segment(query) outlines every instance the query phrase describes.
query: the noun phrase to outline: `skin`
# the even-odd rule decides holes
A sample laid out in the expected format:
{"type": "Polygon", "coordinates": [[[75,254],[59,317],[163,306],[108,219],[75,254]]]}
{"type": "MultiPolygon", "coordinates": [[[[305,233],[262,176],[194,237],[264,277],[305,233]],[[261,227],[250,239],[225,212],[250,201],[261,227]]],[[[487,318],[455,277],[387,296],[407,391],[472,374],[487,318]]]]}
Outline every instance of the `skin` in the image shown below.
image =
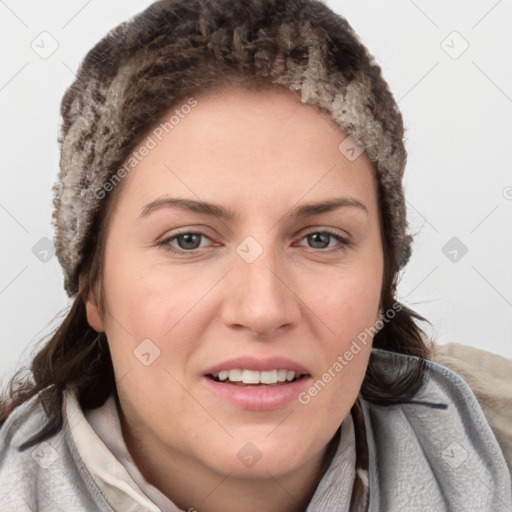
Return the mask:
{"type": "Polygon", "coordinates": [[[297,94],[283,88],[255,92],[233,87],[196,97],[198,103],[126,177],[108,228],[102,285],[107,311],[102,318],[92,295],[85,303],[90,326],[107,334],[117,381],[122,427],[127,446],[145,478],[185,510],[193,507],[200,512],[263,511],[299,511],[307,504],[323,471],[321,465],[329,442],[354,403],[363,380],[371,348],[369,343],[306,406],[296,401],[273,411],[246,411],[216,396],[202,384],[202,373],[209,367],[240,355],[252,355],[260,359],[281,354],[307,367],[314,383],[348,349],[355,338],[378,319],[383,267],[383,256],[375,178],[365,152],[351,162],[337,148],[347,135],[317,108],[301,102],[297,94]],[[145,205],[167,196],[214,202],[238,213],[237,219],[221,219],[172,207],[158,209],[139,220],[145,205]],[[361,202],[366,209],[349,206],[301,219],[292,219],[288,212],[299,204],[345,196],[361,202]],[[142,340],[150,338],[161,354],[147,367],[133,354],[142,340]],[[235,251],[248,235],[254,238],[264,251],[250,264],[235,251]],[[252,468],[242,464],[236,453],[249,441],[263,454],[252,468]],[[179,232],[203,232],[206,236],[188,242],[181,237],[166,244],[189,253],[174,254],[158,244],[179,232]],[[330,229],[351,242],[346,247],[331,236],[325,239],[305,236],[330,229]]]}

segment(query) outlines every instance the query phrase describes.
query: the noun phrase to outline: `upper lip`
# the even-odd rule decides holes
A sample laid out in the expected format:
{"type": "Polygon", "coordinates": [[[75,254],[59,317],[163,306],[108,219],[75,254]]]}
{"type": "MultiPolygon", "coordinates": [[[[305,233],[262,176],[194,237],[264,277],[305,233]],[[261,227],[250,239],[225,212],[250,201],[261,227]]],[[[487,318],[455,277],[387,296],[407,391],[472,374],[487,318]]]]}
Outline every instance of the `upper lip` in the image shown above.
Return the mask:
{"type": "Polygon", "coordinates": [[[309,375],[309,371],[302,365],[284,357],[275,357],[260,359],[249,356],[241,356],[243,357],[234,358],[211,367],[204,371],[204,375],[217,374],[221,371],[226,371],[234,369],[245,369],[255,371],[266,371],[284,369],[295,372],[296,374],[309,375]]]}

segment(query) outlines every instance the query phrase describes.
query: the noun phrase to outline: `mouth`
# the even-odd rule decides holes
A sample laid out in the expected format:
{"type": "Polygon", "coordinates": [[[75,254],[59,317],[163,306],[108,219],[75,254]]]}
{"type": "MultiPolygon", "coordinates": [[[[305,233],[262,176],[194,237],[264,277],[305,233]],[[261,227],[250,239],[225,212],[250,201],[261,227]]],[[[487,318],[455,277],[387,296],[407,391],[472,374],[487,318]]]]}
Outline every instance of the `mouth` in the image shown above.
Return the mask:
{"type": "MultiPolygon", "coordinates": [[[[311,378],[309,374],[286,374],[286,379],[271,383],[247,381],[256,381],[256,377],[251,373],[260,373],[252,371],[244,376],[243,371],[241,371],[243,377],[238,380],[239,375],[235,374],[233,381],[228,377],[221,380],[222,375],[213,373],[204,375],[202,381],[208,391],[217,397],[237,408],[249,411],[268,411],[280,409],[296,402],[299,396],[310,384],[311,378]]],[[[283,378],[284,372],[280,372],[278,377],[283,378]]],[[[264,382],[267,376],[263,375],[264,382]]]]}
{"type": "Polygon", "coordinates": [[[202,377],[202,382],[208,392],[225,402],[239,409],[250,411],[270,411],[289,406],[295,402],[300,393],[304,391],[311,382],[312,376],[308,368],[299,363],[282,356],[267,357],[263,359],[247,355],[233,358],[204,370],[202,377]]]}
{"type": "Polygon", "coordinates": [[[224,370],[217,373],[208,374],[205,376],[215,382],[242,387],[260,387],[265,388],[281,386],[296,382],[309,376],[308,374],[300,373],[291,370],[283,369],[276,369],[268,371],[257,371],[245,369],[234,369],[230,370],[224,370]]]}

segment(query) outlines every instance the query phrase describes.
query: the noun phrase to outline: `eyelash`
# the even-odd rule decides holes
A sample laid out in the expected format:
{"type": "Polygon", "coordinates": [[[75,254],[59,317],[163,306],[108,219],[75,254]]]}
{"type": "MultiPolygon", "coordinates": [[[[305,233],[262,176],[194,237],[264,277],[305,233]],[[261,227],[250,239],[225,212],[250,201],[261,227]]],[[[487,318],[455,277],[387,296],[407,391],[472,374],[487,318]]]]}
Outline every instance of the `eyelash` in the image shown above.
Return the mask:
{"type": "MultiPolygon", "coordinates": [[[[305,233],[300,239],[301,240],[311,235],[320,233],[329,235],[338,241],[340,245],[335,248],[326,248],[322,249],[308,248],[312,251],[316,252],[318,251],[326,253],[342,251],[351,246],[353,242],[341,236],[335,232],[328,229],[324,229],[322,230],[316,230],[305,233]]],[[[163,240],[156,245],[160,246],[165,251],[177,254],[194,254],[202,249],[198,248],[189,250],[178,249],[170,245],[170,242],[183,235],[189,234],[200,235],[206,238],[211,239],[206,234],[200,231],[183,231],[163,240]]]]}

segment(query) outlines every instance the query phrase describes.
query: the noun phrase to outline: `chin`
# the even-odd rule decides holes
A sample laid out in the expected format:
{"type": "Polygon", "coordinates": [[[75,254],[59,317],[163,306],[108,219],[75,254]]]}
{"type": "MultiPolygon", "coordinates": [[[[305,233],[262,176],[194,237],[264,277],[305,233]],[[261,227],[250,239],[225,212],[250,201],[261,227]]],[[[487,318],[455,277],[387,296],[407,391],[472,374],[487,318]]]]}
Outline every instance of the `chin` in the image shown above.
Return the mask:
{"type": "Polygon", "coordinates": [[[248,436],[233,440],[222,446],[218,445],[209,452],[213,455],[209,464],[217,473],[228,474],[232,477],[245,477],[267,479],[271,476],[276,477],[288,474],[301,467],[317,454],[317,448],[316,443],[310,443],[303,439],[296,439],[292,436],[283,436],[277,437],[271,441],[263,436],[248,436]]]}
{"type": "Polygon", "coordinates": [[[216,465],[212,468],[215,472],[228,475],[232,478],[245,478],[267,480],[272,477],[278,478],[291,473],[301,466],[300,461],[296,460],[292,461],[288,460],[284,461],[280,457],[263,456],[258,460],[250,461],[242,463],[236,455],[233,457],[220,459],[216,459],[213,463],[216,465]]]}

